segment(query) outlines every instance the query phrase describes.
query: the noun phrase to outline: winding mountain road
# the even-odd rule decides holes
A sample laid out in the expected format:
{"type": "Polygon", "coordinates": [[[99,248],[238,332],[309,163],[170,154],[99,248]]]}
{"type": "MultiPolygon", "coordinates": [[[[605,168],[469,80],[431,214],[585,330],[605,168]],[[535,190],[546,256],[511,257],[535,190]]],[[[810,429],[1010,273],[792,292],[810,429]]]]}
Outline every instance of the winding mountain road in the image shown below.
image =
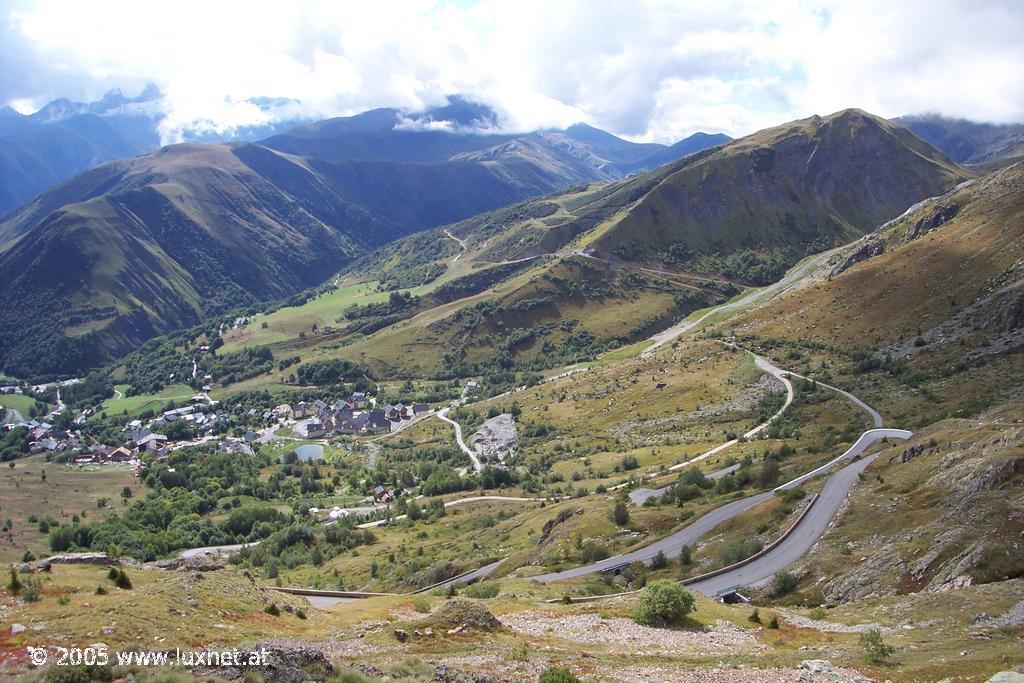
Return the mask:
{"type": "Polygon", "coordinates": [[[457,237],[451,233],[448,229],[444,229],[443,231],[446,236],[458,243],[462,251],[462,252],[456,255],[452,261],[453,264],[459,260],[459,259],[468,249],[466,240],[457,237]]]}
{"type": "MultiPolygon", "coordinates": [[[[880,429],[866,432],[840,456],[820,467],[774,489],[728,503],[705,514],[683,529],[635,551],[583,566],[533,577],[536,581],[547,582],[580,577],[591,573],[613,569],[637,561],[649,561],[661,551],[670,557],[678,553],[684,545],[690,545],[722,523],[772,498],[777,491],[795,487],[840,462],[860,455],[871,445],[882,440],[892,438],[906,439],[912,434],[904,430],[880,429]]],[[[794,537],[805,539],[808,548],[821,535],[863,469],[871,459],[866,458],[847,467],[832,476],[808,513],[783,544],[755,563],[717,577],[714,585],[720,585],[718,579],[727,578],[725,586],[741,585],[739,573],[753,566],[774,566],[782,562],[784,567],[798,559],[801,554],[793,558],[793,548],[801,547],[789,540],[794,537]]]]}
{"type": "MultiPolygon", "coordinates": [[[[677,471],[707,459],[740,442],[741,439],[746,440],[752,438],[771,425],[774,420],[782,415],[792,403],[795,397],[794,389],[787,376],[791,374],[773,365],[769,360],[748,351],[754,357],[756,366],[773,376],[783,384],[787,395],[781,408],[767,420],[751,429],[740,437],[729,440],[689,460],[668,467],[666,471],[671,472],[677,471]]],[[[607,488],[610,490],[619,490],[628,486],[630,481],[607,488]]],[[[648,478],[659,476],[661,472],[646,477],[648,478]]],[[[728,472],[723,472],[717,476],[723,476],[728,472]]],[[[642,491],[652,491],[649,489],[642,489],[642,491]]],[[[733,348],[739,348],[732,345],[728,345],[733,348]]]]}
{"type": "Polygon", "coordinates": [[[650,356],[659,348],[698,326],[713,314],[730,313],[767,301],[788,291],[799,284],[802,280],[844,247],[840,247],[808,257],[793,267],[777,282],[758,289],[754,289],[731,301],[711,308],[694,320],[684,320],[650,337],[651,344],[641,353],[642,357],[650,356]]]}
{"type": "Polygon", "coordinates": [[[848,465],[830,477],[807,513],[785,539],[763,556],[749,563],[722,574],[689,584],[689,588],[710,596],[737,586],[756,586],[771,580],[774,575],[800,560],[824,533],[864,469],[876,459],[878,455],[872,455],[848,465]]]}
{"type": "Polygon", "coordinates": [[[471,460],[475,471],[480,472],[483,467],[475,451],[465,444],[463,435],[461,425],[447,416],[449,408],[444,408],[436,413],[436,416],[443,421],[448,423],[453,426],[455,433],[456,441],[459,447],[471,460]]]}

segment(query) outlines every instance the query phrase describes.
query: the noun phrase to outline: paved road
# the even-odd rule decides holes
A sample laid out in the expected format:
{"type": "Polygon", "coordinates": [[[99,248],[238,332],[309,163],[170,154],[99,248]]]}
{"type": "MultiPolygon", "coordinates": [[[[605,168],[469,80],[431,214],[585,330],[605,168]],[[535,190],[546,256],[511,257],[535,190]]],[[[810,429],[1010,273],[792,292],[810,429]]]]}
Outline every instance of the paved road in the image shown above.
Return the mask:
{"type": "Polygon", "coordinates": [[[776,488],[775,490],[783,490],[799,486],[808,480],[826,471],[838,463],[862,454],[868,447],[879,441],[887,439],[895,439],[906,440],[912,436],[912,432],[906,430],[886,428],[869,430],[865,432],[841,455],[829,462],[776,488]]]}
{"type": "MultiPolygon", "coordinates": [[[[765,422],[755,427],[739,437],[725,442],[689,460],[668,467],[666,471],[671,472],[677,471],[707,459],[736,444],[742,439],[746,440],[755,436],[765,429],[791,405],[794,399],[794,389],[788,378],[788,372],[780,369],[764,358],[748,352],[754,356],[756,365],[765,372],[770,374],[783,383],[787,394],[783,406],[765,422]]],[[[618,490],[629,486],[632,482],[626,482],[607,488],[611,491],[618,490]]],[[[657,477],[662,473],[654,473],[645,477],[645,479],[657,477]]]]}
{"type": "Polygon", "coordinates": [[[750,497],[734,501],[708,512],[686,527],[679,531],[635,551],[603,560],[592,564],[540,575],[531,578],[543,582],[548,582],[581,577],[595,572],[613,569],[637,561],[648,561],[661,551],[670,558],[678,554],[682,546],[692,544],[720,524],[751,508],[772,498],[774,494],[770,492],[764,492],[750,497]]]}
{"type": "MultiPolygon", "coordinates": [[[[632,503],[637,506],[643,506],[649,499],[663,496],[667,492],[676,484],[674,482],[658,489],[641,488],[633,490],[629,493],[629,497],[632,503]]],[[[722,469],[720,469],[705,476],[710,479],[717,479],[722,477],[739,469],[742,464],[738,463],[722,469]]]]}
{"type": "Polygon", "coordinates": [[[352,598],[328,596],[310,595],[304,595],[303,597],[313,606],[321,609],[330,607],[342,603],[352,602],[360,598],[352,598]]]}
{"type": "MultiPolygon", "coordinates": [[[[880,428],[884,427],[884,421],[880,414],[873,408],[852,394],[837,387],[814,380],[818,386],[826,388],[840,394],[867,412],[871,418],[875,428],[880,428]]],[[[788,372],[790,376],[808,380],[812,379],[796,373],[788,372]]]]}
{"type": "Polygon", "coordinates": [[[436,413],[436,416],[443,421],[449,423],[454,427],[457,444],[462,451],[471,459],[474,469],[478,472],[482,470],[482,465],[475,451],[467,446],[464,440],[461,425],[446,416],[450,408],[444,408],[436,413]]]}
{"type": "MultiPolygon", "coordinates": [[[[485,501],[528,502],[547,502],[546,498],[504,496],[492,495],[482,495],[456,499],[445,503],[443,507],[448,508],[470,503],[485,501]]],[[[385,525],[392,521],[400,521],[405,519],[407,515],[399,515],[389,519],[377,520],[360,524],[356,527],[361,529],[368,528],[373,528],[385,525]]],[[[416,497],[419,499],[425,497],[421,495],[416,497]]]]}
{"type": "MultiPolygon", "coordinates": [[[[670,557],[678,553],[682,546],[691,544],[722,523],[755,506],[771,499],[775,491],[795,487],[840,462],[860,455],[872,444],[887,438],[908,438],[912,434],[904,430],[881,429],[867,431],[844,453],[828,463],[773,490],[728,503],[707,513],[680,531],[635,551],[588,565],[532,577],[543,582],[575,578],[599,571],[607,570],[636,561],[650,561],[660,550],[670,557]]],[[[843,498],[856,480],[856,474],[862,471],[852,466],[833,474],[819,498],[824,503],[819,506],[817,502],[791,536],[810,538],[810,534],[820,526],[821,531],[809,541],[808,548],[817,538],[831,520],[843,498]],[[852,475],[848,474],[851,467],[857,471],[852,475]],[[837,494],[839,502],[832,506],[837,494]]],[[[785,562],[784,567],[794,561],[788,540],[763,558],[764,562],[785,562]]],[[[741,576],[731,573],[723,575],[733,579],[723,586],[741,585],[741,576]]],[[[853,464],[861,466],[863,461],[853,464]]]]}
{"type": "Polygon", "coordinates": [[[249,543],[214,546],[187,549],[179,552],[179,557],[186,558],[209,555],[229,554],[246,547],[258,545],[259,541],[249,543]]]}
{"type": "MultiPolygon", "coordinates": [[[[791,404],[794,394],[788,377],[808,378],[792,372],[782,370],[773,365],[768,359],[755,355],[755,363],[762,369],[776,377],[785,384],[787,391],[787,399],[782,409],[766,422],[745,434],[743,438],[749,438],[765,428],[791,404]]],[[[883,418],[876,410],[849,392],[830,385],[818,382],[818,386],[837,392],[867,412],[871,418],[875,428],[881,429],[884,424],[883,418]]],[[[670,484],[664,487],[652,490],[648,488],[636,489],[628,495],[636,506],[642,505],[650,498],[662,495],[674,484],[670,484]]],[[[671,466],[668,471],[675,471],[710,457],[737,443],[739,438],[722,444],[688,461],[671,466]]],[[[848,451],[832,462],[805,476],[803,480],[828,469],[836,462],[851,455],[848,451]]],[[[738,469],[739,464],[707,475],[711,478],[716,479],[738,469]]],[[[890,430],[893,438],[909,438],[910,433],[903,430],[890,430]]],[[[865,432],[859,439],[864,439],[870,432],[865,432]]],[[[623,484],[611,488],[618,489],[627,485],[623,484]]]]}
{"type": "Polygon", "coordinates": [[[432,591],[441,588],[446,588],[450,585],[467,585],[475,582],[487,576],[508,558],[503,558],[491,563],[490,563],[468,573],[445,581],[429,587],[415,591],[414,593],[422,593],[432,591]]]}
{"type": "Polygon", "coordinates": [[[765,555],[746,565],[720,575],[687,586],[706,595],[714,595],[720,591],[737,586],[752,586],[766,583],[776,574],[802,558],[824,533],[861,473],[878,455],[872,455],[844,467],[830,478],[808,512],[788,537],[765,555]]]}

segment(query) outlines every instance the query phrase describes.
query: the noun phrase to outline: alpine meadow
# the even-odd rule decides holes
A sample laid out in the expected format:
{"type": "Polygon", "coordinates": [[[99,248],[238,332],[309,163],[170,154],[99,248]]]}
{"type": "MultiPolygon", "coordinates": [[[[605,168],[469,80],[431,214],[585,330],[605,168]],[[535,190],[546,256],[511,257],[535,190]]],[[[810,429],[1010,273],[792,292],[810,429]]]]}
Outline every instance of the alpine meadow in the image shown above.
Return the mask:
{"type": "Polygon", "coordinates": [[[421,3],[237,3],[4,0],[0,5],[0,535],[0,678],[31,683],[106,681],[393,682],[1024,682],[1024,26],[1024,8],[1013,2],[764,2],[431,0],[421,3]]]}

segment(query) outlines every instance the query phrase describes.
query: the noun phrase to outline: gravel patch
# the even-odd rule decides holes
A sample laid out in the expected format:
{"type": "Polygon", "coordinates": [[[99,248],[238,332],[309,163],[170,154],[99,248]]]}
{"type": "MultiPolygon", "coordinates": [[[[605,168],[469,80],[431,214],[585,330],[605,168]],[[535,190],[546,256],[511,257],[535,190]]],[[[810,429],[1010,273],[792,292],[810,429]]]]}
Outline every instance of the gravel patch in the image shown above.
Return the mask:
{"type": "Polygon", "coordinates": [[[973,628],[999,628],[1024,624],[1024,599],[1015,605],[1002,615],[995,617],[982,616],[976,619],[973,628]]]}
{"type": "Polygon", "coordinates": [[[835,682],[864,683],[872,681],[852,669],[834,668],[827,672],[815,672],[805,669],[779,668],[771,669],[741,668],[720,668],[680,671],[659,667],[631,667],[611,673],[607,678],[600,679],[625,683],[652,683],[661,682],[684,683],[814,683],[835,682]]]}
{"type": "Polygon", "coordinates": [[[726,622],[718,622],[715,626],[702,629],[667,629],[647,627],[621,617],[604,618],[596,614],[564,615],[552,612],[528,611],[500,617],[504,625],[517,632],[538,637],[554,637],[579,643],[628,645],[634,647],[634,654],[664,654],[666,650],[678,655],[709,655],[751,653],[765,650],[752,633],[726,622]]]}
{"type": "Polygon", "coordinates": [[[449,657],[439,660],[436,664],[471,672],[476,680],[519,682],[524,681],[536,681],[540,675],[547,667],[548,663],[544,658],[534,655],[527,662],[518,662],[496,655],[472,655],[449,657]]]}
{"type": "Polygon", "coordinates": [[[504,462],[506,458],[514,454],[518,436],[513,416],[509,414],[502,414],[487,420],[471,438],[469,444],[482,456],[486,456],[489,461],[495,461],[504,462]]]}
{"type": "Polygon", "coordinates": [[[330,660],[361,657],[385,651],[380,646],[367,642],[361,638],[331,638],[320,641],[309,641],[293,638],[279,637],[260,641],[270,647],[276,647],[284,650],[305,648],[321,652],[330,660]]]}
{"type": "Polygon", "coordinates": [[[790,624],[797,627],[817,630],[822,632],[839,633],[862,633],[876,630],[884,634],[892,633],[894,629],[875,623],[849,625],[814,619],[782,609],[775,610],[790,624]]]}

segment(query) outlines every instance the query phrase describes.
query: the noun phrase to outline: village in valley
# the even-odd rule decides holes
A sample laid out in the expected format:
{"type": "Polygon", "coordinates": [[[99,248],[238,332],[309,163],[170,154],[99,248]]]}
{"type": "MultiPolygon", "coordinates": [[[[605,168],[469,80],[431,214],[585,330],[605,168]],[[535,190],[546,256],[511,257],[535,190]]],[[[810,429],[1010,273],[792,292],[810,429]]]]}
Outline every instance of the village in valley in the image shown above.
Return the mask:
{"type": "MultiPolygon", "coordinates": [[[[181,406],[169,407],[150,417],[125,418],[116,437],[102,441],[89,434],[89,419],[101,417],[102,405],[73,410],[62,403],[29,420],[18,411],[1,407],[4,433],[24,435],[24,450],[69,468],[88,469],[114,465],[128,466],[136,477],[141,477],[148,466],[166,462],[173,453],[183,448],[216,444],[216,452],[252,456],[276,441],[282,461],[316,461],[323,457],[325,444],[356,446],[399,432],[439,411],[422,400],[378,404],[377,397],[368,391],[351,391],[336,400],[304,400],[244,410],[228,409],[210,397],[208,384],[181,406]]],[[[475,463],[486,462],[500,468],[515,452],[516,433],[513,416],[505,414],[487,420],[470,440],[475,463]]],[[[370,493],[354,507],[309,508],[308,513],[327,522],[351,515],[366,517],[414,492],[413,488],[368,484],[370,493]]],[[[29,398],[44,406],[40,399],[52,385],[20,385],[0,386],[0,394],[29,398]]],[[[460,398],[441,402],[449,409],[471,402],[480,389],[478,381],[470,380],[463,386],[460,398]]],[[[458,469],[462,476],[473,471],[469,466],[458,469]]],[[[208,382],[213,378],[207,374],[202,380],[208,382]]],[[[68,380],[64,384],[74,384],[80,380],[68,380]]]]}

